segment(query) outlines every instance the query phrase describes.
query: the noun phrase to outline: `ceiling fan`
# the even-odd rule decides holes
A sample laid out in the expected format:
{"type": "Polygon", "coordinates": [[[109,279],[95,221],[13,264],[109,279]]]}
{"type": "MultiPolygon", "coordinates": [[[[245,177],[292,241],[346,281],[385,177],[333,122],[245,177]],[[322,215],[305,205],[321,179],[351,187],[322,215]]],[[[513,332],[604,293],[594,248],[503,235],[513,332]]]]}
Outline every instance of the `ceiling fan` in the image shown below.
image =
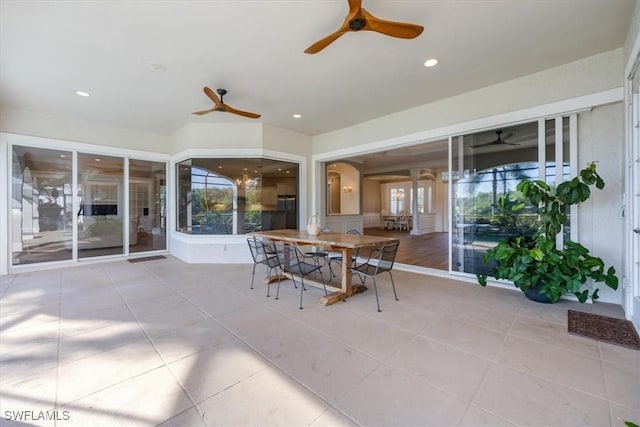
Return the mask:
{"type": "Polygon", "coordinates": [[[216,90],[220,97],[218,97],[209,87],[204,87],[204,92],[214,103],[213,108],[206,110],[191,113],[197,115],[201,115],[216,111],[225,112],[231,113],[250,118],[256,119],[262,116],[261,115],[249,112],[238,110],[228,105],[223,102],[223,97],[227,94],[226,90],[220,88],[216,90]]]}
{"type": "Polygon", "coordinates": [[[493,141],[481,144],[474,145],[469,147],[470,148],[477,148],[494,145],[519,145],[521,144],[507,142],[506,139],[510,138],[513,134],[511,133],[507,134],[503,139],[501,135],[503,131],[502,130],[498,130],[497,132],[496,130],[497,138],[498,139],[493,140],[493,141]]]}
{"type": "Polygon", "coordinates": [[[304,52],[308,54],[314,54],[320,51],[344,34],[350,31],[356,31],[366,30],[378,32],[387,35],[400,38],[411,39],[420,35],[423,31],[424,27],[414,24],[384,20],[378,18],[372,15],[361,7],[362,0],[348,0],[350,10],[341,27],[333,33],[308,47],[304,52]]]}

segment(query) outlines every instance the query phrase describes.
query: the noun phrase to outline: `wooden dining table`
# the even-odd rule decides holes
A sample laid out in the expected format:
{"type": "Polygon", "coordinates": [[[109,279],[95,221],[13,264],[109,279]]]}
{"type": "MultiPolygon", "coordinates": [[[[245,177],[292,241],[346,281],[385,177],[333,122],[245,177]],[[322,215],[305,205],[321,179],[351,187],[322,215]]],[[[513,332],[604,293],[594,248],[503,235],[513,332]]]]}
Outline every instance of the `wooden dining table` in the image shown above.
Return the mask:
{"type": "MultiPolygon", "coordinates": [[[[354,288],[351,283],[352,275],[350,270],[352,262],[351,262],[354,251],[363,248],[368,248],[372,249],[383,246],[389,243],[398,242],[398,239],[378,236],[342,233],[336,232],[323,232],[318,235],[311,235],[302,230],[288,229],[283,229],[279,230],[272,230],[249,233],[249,235],[272,241],[276,241],[299,245],[309,245],[321,248],[325,250],[336,252],[340,252],[342,256],[341,282],[341,286],[329,295],[322,298],[321,302],[326,305],[332,304],[343,299],[346,296],[351,296],[354,292],[354,288]]],[[[330,284],[326,287],[332,287],[330,284]]]]}

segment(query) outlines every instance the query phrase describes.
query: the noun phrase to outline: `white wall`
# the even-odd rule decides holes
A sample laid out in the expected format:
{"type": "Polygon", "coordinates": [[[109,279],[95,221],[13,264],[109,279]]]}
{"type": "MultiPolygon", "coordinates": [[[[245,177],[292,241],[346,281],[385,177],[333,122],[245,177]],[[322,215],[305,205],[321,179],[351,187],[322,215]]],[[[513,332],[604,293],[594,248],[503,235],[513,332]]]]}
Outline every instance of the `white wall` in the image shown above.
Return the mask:
{"type": "Polygon", "coordinates": [[[313,138],[313,153],[318,154],[343,148],[410,134],[514,111],[620,87],[623,85],[622,71],[623,63],[623,53],[621,48],[520,78],[498,84],[359,124],[354,126],[317,136],[313,138]]]}
{"type": "Polygon", "coordinates": [[[185,125],[172,135],[170,149],[171,154],[179,153],[189,149],[205,149],[218,148],[229,149],[262,148],[262,125],[259,123],[235,124],[225,123],[193,123],[185,125]]]}
{"type": "Polygon", "coordinates": [[[0,112],[0,132],[40,137],[73,142],[79,142],[97,145],[156,152],[161,153],[169,153],[170,137],[162,135],[112,127],[83,121],[67,117],[62,117],[2,108],[0,112]]]}
{"type": "MultiPolygon", "coordinates": [[[[621,102],[611,105],[596,107],[591,111],[578,114],[578,134],[579,138],[578,157],[578,171],[592,161],[597,161],[597,168],[605,183],[605,188],[601,191],[593,188],[590,199],[578,207],[578,241],[591,250],[592,255],[601,257],[607,266],[614,265],[622,284],[624,260],[624,219],[621,213],[624,190],[624,140],[622,123],[624,110],[621,102]]],[[[599,284],[601,301],[621,303],[622,290],[614,291],[604,285],[599,284]]]]}

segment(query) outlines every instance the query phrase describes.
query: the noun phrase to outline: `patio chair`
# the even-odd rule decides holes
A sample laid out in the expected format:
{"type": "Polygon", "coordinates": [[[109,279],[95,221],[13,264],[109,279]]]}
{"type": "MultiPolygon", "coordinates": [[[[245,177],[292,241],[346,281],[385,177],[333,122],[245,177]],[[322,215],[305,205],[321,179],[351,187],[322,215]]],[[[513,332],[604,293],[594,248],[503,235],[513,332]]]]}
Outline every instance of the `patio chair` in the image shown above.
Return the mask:
{"type": "MultiPolygon", "coordinates": [[[[322,273],[320,265],[310,263],[305,261],[303,253],[294,245],[287,245],[279,242],[275,242],[274,247],[282,272],[289,273],[295,287],[295,276],[299,276],[301,281],[300,294],[300,309],[303,309],[302,303],[303,299],[303,292],[306,290],[304,281],[304,277],[312,273],[319,272],[325,294],[328,294],[322,273]]],[[[276,294],[276,300],[279,299],[280,282],[278,282],[276,294]]]]}
{"type": "MultiPolygon", "coordinates": [[[[335,277],[331,266],[332,262],[342,263],[342,257],[341,253],[333,252],[329,254],[328,259],[328,263],[331,277],[335,277]]],[[[346,234],[358,235],[362,234],[358,230],[352,229],[346,232],[346,234]]],[[[358,258],[359,247],[352,256],[352,262],[356,262],[354,261],[358,258]]]]}
{"type": "MultiPolygon", "coordinates": [[[[254,263],[252,271],[252,276],[250,289],[254,289],[254,282],[256,266],[261,265],[266,266],[268,276],[274,271],[279,283],[280,281],[280,276],[278,273],[278,268],[280,268],[279,260],[274,248],[270,245],[259,239],[254,236],[246,239],[251,252],[254,263]]],[[[267,285],[267,297],[270,297],[270,281],[267,285]]]]}
{"type": "MultiPolygon", "coordinates": [[[[314,260],[315,264],[319,266],[329,265],[329,269],[331,269],[330,265],[328,262],[329,252],[315,247],[311,250],[303,253],[304,258],[310,259],[314,260]],[[320,260],[322,260],[322,265],[321,265],[320,260]]],[[[322,229],[322,233],[331,232],[331,231],[328,227],[327,228],[322,229]]],[[[331,277],[333,274],[331,271],[330,273],[331,277]]]]}
{"type": "Polygon", "coordinates": [[[376,249],[372,251],[369,257],[364,263],[358,264],[351,268],[351,272],[358,275],[360,278],[363,285],[367,278],[371,277],[374,283],[374,287],[378,312],[381,312],[377,290],[376,276],[381,273],[388,272],[390,276],[396,302],[398,299],[393,278],[391,273],[397,252],[399,242],[394,242],[386,245],[379,249],[376,249]]]}

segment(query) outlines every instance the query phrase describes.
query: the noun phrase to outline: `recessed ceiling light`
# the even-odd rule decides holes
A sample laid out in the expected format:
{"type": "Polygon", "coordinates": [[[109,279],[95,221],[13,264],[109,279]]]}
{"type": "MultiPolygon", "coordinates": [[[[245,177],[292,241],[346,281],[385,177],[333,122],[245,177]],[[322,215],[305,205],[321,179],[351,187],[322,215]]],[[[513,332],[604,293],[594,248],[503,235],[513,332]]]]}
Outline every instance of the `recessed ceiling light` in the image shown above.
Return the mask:
{"type": "Polygon", "coordinates": [[[150,63],[149,66],[152,69],[156,71],[166,71],[166,67],[163,66],[163,65],[155,63],[150,63]]]}
{"type": "Polygon", "coordinates": [[[425,61],[424,66],[427,67],[432,67],[438,64],[438,60],[433,58],[425,61]]]}
{"type": "Polygon", "coordinates": [[[93,159],[97,162],[100,162],[102,160],[98,158],[93,159]]]}
{"type": "Polygon", "coordinates": [[[62,154],[60,154],[59,157],[62,158],[66,158],[66,155],[62,154]]]}
{"type": "Polygon", "coordinates": [[[293,114],[293,118],[299,119],[303,117],[302,116],[301,114],[293,114]]]}
{"type": "Polygon", "coordinates": [[[287,174],[291,173],[289,172],[291,171],[286,171],[287,174]]]}
{"type": "Polygon", "coordinates": [[[282,169],[280,168],[276,169],[279,171],[282,171],[282,169]]]}
{"type": "Polygon", "coordinates": [[[76,90],[76,94],[80,96],[87,97],[91,96],[90,95],[89,93],[82,91],[78,90],[77,92],[76,90]]]}
{"type": "Polygon", "coordinates": [[[220,165],[220,166],[217,167],[220,169],[222,169],[224,167],[220,165]]]}

